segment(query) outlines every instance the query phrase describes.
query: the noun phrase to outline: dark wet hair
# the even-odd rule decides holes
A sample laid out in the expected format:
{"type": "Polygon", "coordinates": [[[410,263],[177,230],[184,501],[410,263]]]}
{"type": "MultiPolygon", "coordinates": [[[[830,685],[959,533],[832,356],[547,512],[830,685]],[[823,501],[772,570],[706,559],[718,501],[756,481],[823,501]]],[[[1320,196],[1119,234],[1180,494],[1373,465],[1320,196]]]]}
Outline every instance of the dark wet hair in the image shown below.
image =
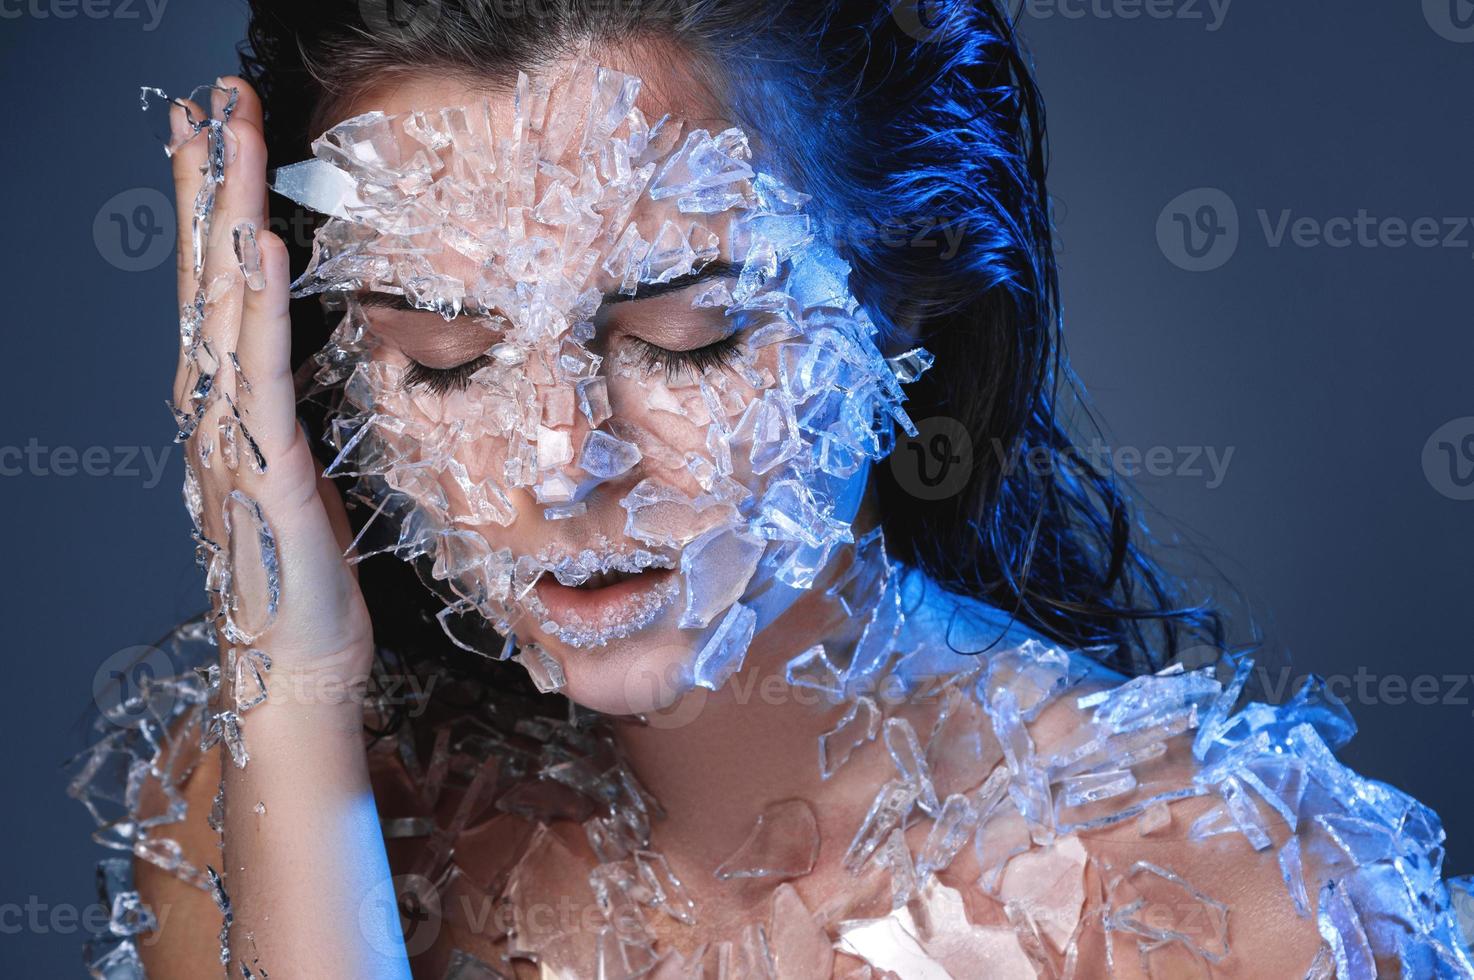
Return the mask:
{"type": "MultiPolygon", "coordinates": [[[[911,417],[954,419],[970,436],[975,452],[959,492],[932,501],[908,490],[903,467],[875,466],[880,515],[891,553],[948,590],[979,598],[1067,648],[1089,649],[1108,666],[1132,675],[1157,669],[1188,646],[1224,644],[1223,618],[1211,607],[1182,600],[1181,587],[1145,553],[1145,533],[1116,478],[1078,451],[1061,422],[1062,405],[1082,417],[1078,386],[1064,358],[1046,179],[1045,121],[1040,95],[1008,13],[992,0],[439,0],[388,5],[386,0],[254,0],[242,74],[262,95],[272,166],[306,158],[309,141],[357,96],[400,75],[430,72],[505,85],[522,68],[549,63],[581,46],[656,45],[679,51],[739,124],[775,156],[781,174],[808,193],[853,269],[851,286],[895,350],[916,342],[936,354],[936,366],[908,389],[911,417]]],[[[406,575],[369,562],[363,579],[382,642],[427,643],[423,615],[405,617],[406,575]]],[[[300,362],[321,347],[328,327],[315,300],[294,306],[294,354],[300,362]]],[[[308,241],[295,240],[295,269],[305,263],[308,241]]],[[[291,202],[273,199],[273,217],[281,218],[291,202]]]]}

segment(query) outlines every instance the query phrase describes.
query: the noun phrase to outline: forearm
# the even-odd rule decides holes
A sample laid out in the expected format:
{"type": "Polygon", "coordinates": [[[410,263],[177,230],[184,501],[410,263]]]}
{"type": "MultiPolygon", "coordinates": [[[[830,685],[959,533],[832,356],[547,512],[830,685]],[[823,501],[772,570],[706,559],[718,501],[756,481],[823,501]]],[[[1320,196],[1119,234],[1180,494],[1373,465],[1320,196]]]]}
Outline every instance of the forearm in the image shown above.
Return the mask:
{"type": "Polygon", "coordinates": [[[341,684],[318,676],[271,676],[272,697],[246,714],[244,735],[251,759],[243,769],[224,759],[224,882],[234,916],[229,938],[233,958],[260,974],[330,978],[401,978],[409,975],[364,747],[361,702],[341,684]]]}

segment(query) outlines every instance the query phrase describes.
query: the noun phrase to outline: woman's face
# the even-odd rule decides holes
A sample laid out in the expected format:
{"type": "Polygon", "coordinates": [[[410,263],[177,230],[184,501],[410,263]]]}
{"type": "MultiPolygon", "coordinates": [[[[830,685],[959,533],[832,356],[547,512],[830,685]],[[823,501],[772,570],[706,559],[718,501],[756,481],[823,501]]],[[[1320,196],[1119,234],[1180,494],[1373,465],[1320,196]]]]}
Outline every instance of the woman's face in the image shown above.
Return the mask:
{"type": "Polygon", "coordinates": [[[446,79],[412,78],[357,102],[348,118],[316,145],[316,156],[354,181],[316,179],[341,201],[279,189],[337,215],[319,232],[314,265],[298,286],[344,295],[347,314],[324,358],[329,375],[347,379],[338,442],[356,439],[354,465],[397,521],[398,554],[422,555],[451,606],[443,621],[454,637],[469,618],[515,632],[524,664],[543,682],[563,677],[565,694],[596,710],[621,713],[662,707],[695,684],[716,689],[742,663],[749,645],[785,612],[785,632],[835,567],[844,567],[870,460],[882,454],[900,409],[896,373],[875,348],[872,326],[848,293],[847,271],[803,212],[805,198],[760,169],[745,137],[695,86],[662,77],[660,101],[632,75],[569,61],[502,91],[474,90],[446,79]]]}

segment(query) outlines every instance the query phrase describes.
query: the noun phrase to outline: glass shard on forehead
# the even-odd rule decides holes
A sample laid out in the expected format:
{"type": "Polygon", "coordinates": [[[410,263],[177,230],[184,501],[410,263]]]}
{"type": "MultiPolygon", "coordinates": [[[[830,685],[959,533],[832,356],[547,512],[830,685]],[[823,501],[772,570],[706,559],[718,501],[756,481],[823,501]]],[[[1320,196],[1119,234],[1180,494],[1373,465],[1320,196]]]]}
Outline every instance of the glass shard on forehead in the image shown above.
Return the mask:
{"type": "MultiPolygon", "coordinates": [[[[463,106],[395,114],[368,112],[337,125],[313,143],[315,159],[277,172],[277,189],[330,216],[316,235],[313,260],[294,288],[297,295],[346,294],[346,316],[321,360],[325,382],[346,376],[341,416],[359,416],[353,451],[380,461],[360,476],[414,499],[423,542],[405,553],[441,551],[460,515],[436,488],[450,482],[456,498],[487,499],[486,483],[531,489],[535,510],[498,516],[505,527],[522,520],[589,520],[584,498],[593,485],[628,478],[623,535],[637,544],[682,552],[679,628],[699,632],[691,682],[710,686],[738,669],[754,629],[740,621],[739,600],[775,578],[802,589],[850,532],[831,482],[858,478],[863,460],[881,455],[900,411],[899,372],[917,373],[915,357],[894,365],[876,350],[876,329],[848,292],[848,269],[802,210],[808,198],[758,167],[745,132],[691,128],[671,117],[650,124],[638,107],[639,80],[602,67],[582,64],[558,80],[521,75],[507,107],[483,98],[463,106]],[[730,282],[714,282],[686,300],[693,309],[718,309],[739,326],[732,370],[653,382],[625,355],[594,355],[589,321],[604,297],[675,284],[708,268],[730,270],[730,282]],[[468,390],[444,411],[408,394],[393,368],[374,360],[374,329],[353,295],[365,291],[403,295],[409,305],[453,317],[467,310],[493,311],[506,322],[468,390]],[[607,387],[610,381],[637,385],[644,405],[706,429],[704,450],[674,450],[655,432],[614,411],[607,387]],[[460,453],[493,444],[500,446],[497,471],[472,473],[454,462],[460,453]]],[[[555,622],[531,597],[536,591],[455,587],[495,622],[514,618],[519,600],[564,642],[606,642],[622,634],[555,622]]],[[[473,570],[437,559],[447,578],[507,584],[506,570],[473,570]]]]}
{"type": "MultiPolygon", "coordinates": [[[[804,209],[809,200],[760,167],[743,133],[647,122],[637,109],[638,79],[584,62],[557,82],[522,75],[500,116],[489,103],[355,117],[317,140],[312,161],[276,172],[276,188],[326,215],[297,294],[321,294],[336,327],[313,367],[328,408],[329,476],[355,481],[348,498],[365,512],[349,555],[391,554],[413,563],[445,606],[437,618],[455,652],[518,662],[538,694],[489,685],[392,726],[381,671],[408,666],[386,649],[363,701],[372,732],[369,762],[404,791],[401,811],[381,814],[384,837],[414,856],[399,898],[452,910],[456,930],[486,928],[475,953],[447,948],[450,977],[512,976],[529,961],[546,976],[828,976],[840,951],[901,977],[1074,976],[1103,938],[1106,964],[1135,955],[1148,975],[1201,976],[1246,947],[1212,871],[1227,852],[1243,882],[1262,872],[1287,890],[1283,912],[1320,943],[1308,976],[1469,976],[1470,879],[1441,880],[1444,831],[1432,811],[1388,785],[1358,776],[1333,756],[1355,730],[1344,707],[1312,678],[1285,705],[1241,704],[1251,661],[1103,682],[1081,655],[996,625],[994,610],[934,588],[916,602],[880,531],[852,527],[868,463],[890,452],[896,427],[913,434],[901,389],[932,364],[921,348],[885,358],[842,259],[804,209]],[[660,849],[666,813],[635,771],[610,717],[552,697],[584,663],[567,653],[621,642],[660,622],[683,639],[682,683],[718,691],[741,676],[783,590],[809,590],[841,624],[783,654],[776,671],[812,721],[807,780],[842,795],[723,801],[748,812],[699,814],[734,829],[714,867],[660,849]],[[727,251],[734,272],[689,298],[742,324],[736,362],[677,380],[643,376],[630,358],[597,350],[591,319],[609,291],[671,285],[727,251]],[[383,349],[358,292],[381,291],[448,320],[496,309],[506,321],[462,387],[418,391],[383,349]],[[537,589],[664,572],[665,578],[619,622],[556,620],[537,589]],[[773,889],[734,917],[705,899],[722,886],[773,889]],[[822,906],[810,910],[794,885],[829,855],[822,906]],[[986,653],[954,647],[953,623],[975,616],[986,653]],[[631,404],[697,430],[677,447],[631,404]],[[578,527],[514,549],[501,529],[578,527]],[[663,937],[698,926],[711,938],[671,945],[663,937]],[[613,526],[588,523],[614,492],[613,526]]],[[[247,765],[246,720],[267,699],[272,661],[266,635],[288,601],[270,502],[231,492],[219,510],[224,533],[206,534],[209,473],[268,470],[239,397],[252,386],[209,318],[261,278],[254,227],[230,228],[231,273],[203,274],[233,94],[206,88],[201,105],[220,104],[168,147],[204,139],[207,178],[192,208],[193,288],[178,325],[186,373],[173,406],[180,439],[190,443],[184,490],[213,612],[174,631],[130,681],[98,719],[98,740],[72,761],[68,790],[96,820],[96,841],[129,857],[104,861],[98,877],[107,933],[87,955],[95,976],[143,976],[138,937],[162,924],[129,879],[138,858],[211,895],[222,921],[221,962],[264,977],[250,933],[232,945],[230,879],[184,848],[188,779],[207,750],[247,765]]],[[[279,820],[288,807],[251,799],[251,820],[279,820]]],[[[223,791],[203,820],[217,832],[227,825],[223,791]]]]}

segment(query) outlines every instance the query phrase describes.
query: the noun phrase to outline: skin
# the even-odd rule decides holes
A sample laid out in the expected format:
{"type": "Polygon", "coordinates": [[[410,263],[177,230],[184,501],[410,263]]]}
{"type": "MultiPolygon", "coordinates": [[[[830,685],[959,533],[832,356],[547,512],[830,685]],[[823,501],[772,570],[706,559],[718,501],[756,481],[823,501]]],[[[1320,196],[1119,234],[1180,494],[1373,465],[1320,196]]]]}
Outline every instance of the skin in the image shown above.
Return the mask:
{"type": "MultiPolygon", "coordinates": [[[[261,501],[280,543],[283,575],[281,609],[259,647],[272,656],[271,699],[249,715],[250,766],[239,770],[213,751],[196,758],[185,791],[190,813],[177,837],[192,863],[226,868],[235,917],[232,944],[242,950],[249,933],[262,963],[312,977],[409,976],[408,961],[365,940],[355,920],[362,897],[389,875],[371,794],[389,799],[395,788],[371,783],[354,692],[372,662],[371,628],[351,570],[340,558],[349,536],[340,500],[318,473],[295,419],[289,356],[286,249],[273,234],[258,232],[266,287],[250,291],[230,260],[229,229],[242,218],[265,228],[265,157],[259,101],[240,78],[226,78],[241,96],[229,126],[227,175],[206,276],[235,277],[206,327],[224,349],[236,349],[252,390],[237,392],[270,465],[265,475],[216,467],[201,473],[208,516],[233,488],[261,501]],[[223,771],[225,794],[225,854],[204,819],[223,771]],[[345,692],[342,698],[301,697],[324,686],[345,692]],[[270,800],[267,818],[253,812],[257,800],[270,800]]],[[[732,935],[740,924],[764,914],[773,886],[757,881],[722,883],[707,874],[751,828],[757,801],[800,798],[813,802],[823,843],[815,872],[793,883],[807,906],[816,910],[856,887],[838,862],[877,785],[893,772],[882,746],[866,744],[836,778],[823,783],[811,762],[811,746],[843,710],[797,697],[780,682],[783,663],[817,641],[840,633],[845,620],[815,589],[791,604],[756,637],[738,681],[717,692],[652,689],[649,678],[666,678],[692,655],[690,637],[664,620],[633,642],[616,642],[592,655],[529,630],[564,667],[572,699],[606,712],[653,711],[651,724],[618,723],[619,745],[668,815],[655,825],[653,842],[687,884],[703,916],[696,929],[657,927],[659,941],[678,950],[732,935]]],[[[1243,841],[1212,849],[1183,839],[1198,802],[1174,807],[1174,832],[1152,840],[1121,832],[1086,835],[1086,850],[1120,867],[1144,859],[1172,867],[1193,882],[1213,882],[1216,896],[1232,905],[1233,954],[1213,971],[1215,976],[1301,975],[1320,943],[1313,926],[1293,915],[1270,852],[1253,853],[1243,841]]],[[[142,861],[137,880],[146,902],[169,909],[165,925],[141,947],[151,977],[195,977],[218,970],[218,914],[208,897],[142,861]]],[[[448,367],[484,351],[484,339],[467,340],[432,312],[380,314],[373,324],[383,343],[376,358],[448,367]]],[[[594,531],[614,535],[624,524],[618,501],[645,473],[638,470],[592,490],[587,519],[477,528],[493,545],[527,553],[549,544],[573,544],[594,531]]],[[[676,350],[710,343],[717,325],[678,296],[629,304],[606,322],[605,342],[613,349],[632,337],[676,350]]],[[[470,89],[462,82],[412,75],[364,96],[343,113],[460,104],[482,94],[506,101],[506,93],[470,89]]],[[[629,66],[652,82],[650,92],[680,94],[645,107],[653,118],[668,110],[699,119],[721,118],[720,106],[655,63],[629,66]]],[[[610,385],[616,414],[637,421],[674,446],[694,445],[701,428],[649,410],[638,385],[610,385]]],[[[174,155],[180,215],[189,215],[205,150],[198,139],[174,155]]],[[[1080,725],[1080,711],[1066,699],[1030,726],[1041,747],[1063,738],[1080,725]]],[[[969,850],[942,878],[983,909],[969,850]]],[[[452,941],[474,950],[477,937],[449,936],[416,965],[416,975],[439,976],[452,941]]],[[[1101,975],[1105,935],[1091,928],[1082,941],[1082,976],[1101,975]]],[[[926,732],[936,705],[919,702],[897,710],[926,732]]],[[[1117,953],[1117,976],[1142,976],[1133,950],[1117,953]]],[[[876,523],[868,493],[855,516],[858,529],[876,523]]],[[[180,267],[181,303],[193,296],[192,270],[180,267]]],[[[1184,744],[1163,763],[1190,772],[1184,744]]],[[[176,401],[193,383],[182,359],[176,401]]],[[[510,488],[520,512],[531,507],[524,491],[510,488]]],[[[496,473],[495,456],[466,465],[496,473]]],[[[184,225],[179,255],[188,256],[189,227],[184,225]]],[[[859,963],[838,957],[837,976],[859,963]]],[[[920,826],[912,829],[913,848],[926,836],[920,826]]]]}
{"type": "MultiPolygon", "coordinates": [[[[695,497],[703,491],[690,472],[661,462],[695,451],[705,455],[707,420],[661,407],[693,400],[696,368],[680,366],[678,354],[713,344],[734,331],[722,309],[692,309],[692,300],[709,282],[653,297],[606,304],[595,317],[598,335],[590,347],[610,362],[636,361],[632,370],[604,370],[618,433],[639,445],[645,457],[630,471],[600,483],[570,461],[562,470],[584,489],[585,514],[557,521],[543,520],[530,488],[509,486],[500,478],[507,448],[498,440],[487,439],[457,457],[472,481],[494,480],[518,512],[512,526],[460,523],[479,532],[494,549],[510,548],[515,555],[572,554],[603,538],[622,551],[650,546],[623,534],[627,514],[619,502],[644,479],[695,497]],[[672,352],[654,364],[637,363],[651,349],[672,352]]],[[[677,628],[681,603],[671,603],[656,622],[625,639],[615,639],[592,650],[571,646],[541,628],[537,616],[523,613],[512,620],[518,638],[541,645],[564,668],[569,698],[610,715],[677,708],[682,691],[677,678],[699,649],[702,633],[677,628]]],[[[415,362],[436,369],[454,368],[484,353],[489,343],[485,318],[461,317],[449,324],[434,311],[369,308],[365,311],[378,346],[373,359],[399,371],[415,362]]],[[[510,128],[513,109],[509,91],[469,87],[462,81],[412,75],[363,93],[342,111],[344,119],[374,109],[393,115],[428,106],[458,105],[489,97],[494,125],[510,128]]],[[[814,591],[796,595],[772,610],[752,646],[749,657],[773,668],[822,638],[832,612],[814,591]],[[782,631],[769,626],[775,616],[782,616],[782,631]]],[[[703,86],[672,76],[657,79],[643,90],[638,106],[652,121],[668,114],[715,133],[734,125],[703,86]]],[[[393,407],[432,420],[456,418],[465,393],[408,388],[393,407]]],[[[632,219],[650,237],[666,218],[681,219],[673,201],[641,199],[632,219]]],[[[478,273],[472,260],[450,251],[434,257],[435,271],[473,282],[478,273]]],[[[717,238],[718,262],[730,261],[730,212],[705,221],[717,238]]],[[[649,62],[631,63],[627,52],[601,52],[602,62],[638,74],[649,62]]],[[[447,472],[438,481],[455,509],[466,510],[463,493],[447,472]]],[[[728,369],[726,378],[743,404],[760,393],[728,369]]],[[[747,471],[740,455],[732,478],[759,493],[764,481],[747,471]]],[[[756,368],[776,376],[778,347],[762,347],[756,368]]],[[[574,448],[580,445],[588,424],[577,411],[569,434],[574,448]]],[[[617,294],[617,284],[600,270],[593,283],[606,296],[617,294]]],[[[587,95],[572,97],[568,111],[581,114],[587,95]]],[[[836,519],[855,520],[857,508],[837,512],[836,519]]],[[[568,67],[553,66],[547,76],[558,78],[568,67]]]]}

